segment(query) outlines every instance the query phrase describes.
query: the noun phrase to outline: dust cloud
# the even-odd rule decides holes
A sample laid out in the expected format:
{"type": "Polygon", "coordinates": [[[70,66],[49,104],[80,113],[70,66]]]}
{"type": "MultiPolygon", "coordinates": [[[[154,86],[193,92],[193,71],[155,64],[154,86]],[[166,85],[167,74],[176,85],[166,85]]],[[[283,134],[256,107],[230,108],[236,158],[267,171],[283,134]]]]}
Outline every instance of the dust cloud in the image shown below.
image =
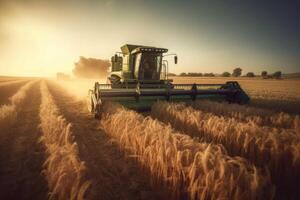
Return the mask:
{"type": "Polygon", "coordinates": [[[79,100],[86,99],[88,95],[88,92],[89,90],[94,88],[95,82],[102,83],[107,83],[107,79],[105,78],[101,79],[80,79],[62,80],[55,80],[54,82],[59,84],[62,88],[64,88],[67,93],[75,97],[79,100]]]}
{"type": "Polygon", "coordinates": [[[91,79],[94,78],[103,78],[107,77],[109,68],[110,66],[110,62],[107,60],[92,58],[86,58],[82,56],[81,56],[78,62],[75,63],[75,68],[73,69],[73,73],[76,77],[81,78],[91,79]]]}

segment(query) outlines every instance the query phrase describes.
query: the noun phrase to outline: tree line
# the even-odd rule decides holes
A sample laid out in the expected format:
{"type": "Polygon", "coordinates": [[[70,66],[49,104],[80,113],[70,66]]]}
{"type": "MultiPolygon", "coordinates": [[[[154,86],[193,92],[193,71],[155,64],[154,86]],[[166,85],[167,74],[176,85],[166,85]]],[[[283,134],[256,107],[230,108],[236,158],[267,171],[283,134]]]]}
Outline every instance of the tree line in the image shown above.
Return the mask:
{"type": "MultiPolygon", "coordinates": [[[[232,73],[228,72],[229,71],[224,72],[220,75],[217,75],[213,73],[201,73],[189,72],[187,73],[183,72],[179,74],[179,76],[188,77],[212,77],[216,76],[229,77],[238,77],[242,76],[242,69],[238,67],[239,68],[235,68],[232,73]]],[[[279,79],[282,77],[282,73],[281,71],[277,71],[273,73],[269,74],[268,73],[267,71],[262,71],[260,75],[262,78],[267,79],[272,78],[279,79]]],[[[248,72],[243,76],[248,77],[254,77],[259,76],[252,72],[248,72]]],[[[173,73],[169,73],[169,76],[175,76],[177,75],[173,73]]]]}

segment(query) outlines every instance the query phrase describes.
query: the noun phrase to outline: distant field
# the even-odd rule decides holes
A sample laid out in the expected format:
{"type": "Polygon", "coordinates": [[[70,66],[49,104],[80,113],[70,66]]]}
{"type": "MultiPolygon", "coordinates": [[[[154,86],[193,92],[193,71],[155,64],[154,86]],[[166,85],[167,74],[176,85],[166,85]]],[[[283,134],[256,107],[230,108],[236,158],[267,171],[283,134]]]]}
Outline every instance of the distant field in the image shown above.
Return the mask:
{"type": "MultiPolygon", "coordinates": [[[[300,199],[300,79],[269,80],[242,78],[198,78],[172,77],[175,83],[224,83],[230,80],[237,80],[241,86],[251,97],[250,105],[240,105],[200,100],[186,103],[156,102],[149,113],[141,114],[113,103],[107,103],[103,109],[103,116],[101,120],[95,120],[87,110],[86,97],[89,89],[93,88],[95,80],[73,80],[59,81],[52,79],[2,77],[0,83],[0,199],[79,199],[96,200],[100,198],[106,200],[128,199],[132,200],[175,199],[207,200],[228,199],[232,200],[300,199]]],[[[105,83],[105,79],[98,82],[105,83]]]]}
{"type": "Polygon", "coordinates": [[[29,77],[22,77],[8,76],[0,76],[0,84],[2,82],[11,81],[25,79],[32,79],[29,77]]]}
{"type": "Polygon", "coordinates": [[[224,83],[227,81],[238,81],[241,86],[250,96],[252,100],[251,104],[272,109],[280,110],[295,113],[300,113],[300,79],[287,79],[277,80],[271,79],[251,78],[247,78],[243,77],[239,78],[231,78],[216,77],[212,78],[200,77],[169,77],[174,80],[174,83],[224,83]]]}

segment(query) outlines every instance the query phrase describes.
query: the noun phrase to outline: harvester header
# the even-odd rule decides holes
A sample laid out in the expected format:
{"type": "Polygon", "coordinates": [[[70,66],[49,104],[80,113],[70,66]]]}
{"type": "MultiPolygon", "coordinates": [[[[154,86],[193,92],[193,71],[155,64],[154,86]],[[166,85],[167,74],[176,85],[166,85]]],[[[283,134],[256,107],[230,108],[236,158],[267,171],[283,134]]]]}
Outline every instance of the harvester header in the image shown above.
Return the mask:
{"type": "Polygon", "coordinates": [[[88,100],[89,110],[94,113],[96,118],[101,117],[101,111],[105,101],[110,101],[117,102],[131,109],[142,111],[149,110],[154,102],[159,101],[169,101],[182,102],[193,101],[197,99],[207,99],[222,100],[231,103],[237,103],[242,104],[247,103],[250,99],[237,82],[231,81],[221,84],[173,84],[171,79],[168,79],[168,62],[165,58],[168,56],[174,56],[174,61],[176,65],[178,60],[176,54],[166,54],[169,49],[138,45],[131,45],[127,44],[121,47],[121,52],[117,52],[111,59],[112,66],[109,78],[110,84],[100,84],[96,82],[93,89],[89,91],[89,96],[88,100]]]}

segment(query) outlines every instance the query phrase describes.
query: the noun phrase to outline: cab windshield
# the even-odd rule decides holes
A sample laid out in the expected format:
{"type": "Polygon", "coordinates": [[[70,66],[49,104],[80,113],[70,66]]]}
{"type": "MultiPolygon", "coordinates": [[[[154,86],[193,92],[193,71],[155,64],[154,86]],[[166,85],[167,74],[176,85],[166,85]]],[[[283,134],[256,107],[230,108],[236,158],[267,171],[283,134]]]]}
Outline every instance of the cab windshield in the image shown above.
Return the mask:
{"type": "Polygon", "coordinates": [[[150,53],[145,53],[141,54],[140,62],[140,66],[138,79],[141,80],[159,80],[160,78],[161,65],[162,57],[160,54],[150,53]]]}

